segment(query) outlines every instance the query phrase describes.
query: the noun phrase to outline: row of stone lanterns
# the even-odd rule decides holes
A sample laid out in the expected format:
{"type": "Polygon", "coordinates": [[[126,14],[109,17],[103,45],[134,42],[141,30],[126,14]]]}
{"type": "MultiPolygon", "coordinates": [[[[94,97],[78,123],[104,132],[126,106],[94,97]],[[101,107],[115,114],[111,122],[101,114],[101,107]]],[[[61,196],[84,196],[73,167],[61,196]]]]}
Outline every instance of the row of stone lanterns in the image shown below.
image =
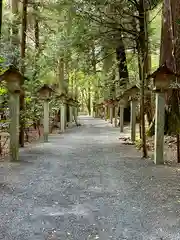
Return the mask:
{"type": "Polygon", "coordinates": [[[113,114],[114,116],[114,126],[117,127],[118,125],[118,121],[117,123],[118,117],[118,113],[120,109],[120,117],[119,121],[120,125],[120,132],[123,132],[124,130],[124,109],[127,105],[127,104],[130,99],[131,105],[131,139],[133,143],[135,141],[136,131],[136,111],[137,103],[139,88],[135,85],[125,91],[124,93],[115,99],[113,100],[108,100],[104,101],[105,117],[107,114],[106,112],[109,107],[109,115],[110,123],[113,124],[113,114]]]}
{"type": "MultiPolygon", "coordinates": [[[[56,100],[60,102],[60,131],[61,133],[65,132],[66,126],[67,105],[69,105],[69,127],[71,127],[73,122],[73,114],[74,116],[74,121],[77,122],[77,108],[78,102],[71,97],[72,96],[68,97],[63,93],[59,95],[57,93],[56,96],[56,100]],[[74,112],[73,110],[74,107],[74,112]]],[[[40,95],[40,97],[44,102],[44,142],[48,142],[49,128],[49,102],[51,98],[52,92],[56,93],[55,92],[53,89],[46,84],[44,84],[38,91],[40,95]]]]}
{"type": "MultiPolygon", "coordinates": [[[[4,73],[0,75],[0,81],[5,81],[8,90],[9,96],[10,119],[9,133],[10,135],[10,160],[13,161],[18,161],[19,159],[19,119],[20,111],[19,113],[20,105],[19,100],[20,96],[24,93],[21,87],[21,83],[24,78],[24,77],[14,66],[10,66],[4,73]]],[[[49,102],[51,98],[54,91],[52,88],[45,84],[38,91],[40,97],[43,101],[44,107],[44,142],[48,142],[49,128],[49,102]]],[[[74,119],[76,123],[77,121],[77,108],[78,102],[71,97],[68,99],[65,95],[61,94],[61,95],[57,97],[61,102],[61,128],[61,132],[65,132],[65,105],[67,102],[70,106],[70,119],[72,125],[73,109],[72,109],[74,106],[74,119]]]]}
{"type": "MultiPolygon", "coordinates": [[[[158,68],[154,73],[147,77],[153,79],[154,90],[145,89],[145,95],[149,94],[152,90],[155,94],[156,99],[155,110],[155,133],[154,146],[155,144],[154,153],[154,164],[164,164],[164,127],[165,121],[164,123],[165,117],[165,96],[166,92],[170,89],[171,84],[176,81],[177,76],[179,79],[180,75],[178,75],[167,67],[166,63],[158,68]]],[[[137,108],[139,90],[137,86],[133,86],[128,89],[118,98],[110,103],[108,101],[104,101],[105,115],[107,110],[107,106],[109,106],[111,110],[110,111],[110,115],[109,119],[112,124],[112,110],[115,106],[115,126],[117,126],[117,120],[118,110],[120,107],[120,132],[123,132],[124,109],[129,101],[131,102],[131,115],[130,119],[131,133],[131,141],[135,143],[136,137],[136,106],[137,108]]]]}

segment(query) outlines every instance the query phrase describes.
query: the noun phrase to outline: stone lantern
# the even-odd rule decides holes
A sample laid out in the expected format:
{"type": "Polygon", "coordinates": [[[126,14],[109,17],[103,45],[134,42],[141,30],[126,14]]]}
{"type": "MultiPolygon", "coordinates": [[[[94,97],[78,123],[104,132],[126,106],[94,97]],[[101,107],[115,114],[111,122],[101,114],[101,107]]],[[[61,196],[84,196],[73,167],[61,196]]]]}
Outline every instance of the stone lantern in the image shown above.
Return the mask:
{"type": "MultiPolygon", "coordinates": [[[[140,90],[135,84],[131,89],[130,87],[129,94],[129,98],[131,106],[131,113],[130,120],[131,136],[131,141],[134,143],[136,139],[136,110],[138,102],[138,94],[140,91],[140,90]]],[[[147,87],[145,91],[146,93],[148,92],[147,87]]]]}
{"type": "Polygon", "coordinates": [[[52,92],[53,92],[52,88],[51,88],[46,84],[44,84],[38,91],[40,97],[44,102],[44,142],[48,142],[49,128],[49,101],[51,97],[52,92]]]}
{"type": "Polygon", "coordinates": [[[120,132],[123,132],[124,128],[124,109],[127,103],[127,100],[125,95],[124,94],[118,97],[118,102],[120,110],[120,132]]]}
{"type": "Polygon", "coordinates": [[[21,88],[21,83],[24,78],[24,77],[19,71],[19,70],[12,66],[10,66],[0,77],[0,81],[5,81],[7,85],[7,87],[9,94],[9,98],[10,118],[10,155],[11,161],[18,161],[19,159],[19,110],[20,109],[19,96],[24,93],[23,92],[21,88]]]}
{"type": "Polygon", "coordinates": [[[167,66],[166,63],[162,65],[156,70],[156,71],[149,76],[150,77],[153,79],[154,89],[156,91],[163,91],[168,89],[170,85],[173,81],[173,78],[177,75],[171,71],[167,66]]]}
{"type": "Polygon", "coordinates": [[[124,94],[130,101],[131,109],[130,123],[131,133],[131,141],[134,142],[135,142],[136,138],[136,109],[138,101],[138,97],[139,89],[136,85],[133,85],[133,86],[126,90],[124,94]]]}
{"type": "Polygon", "coordinates": [[[114,100],[112,99],[108,99],[107,102],[107,104],[109,108],[109,114],[110,122],[112,125],[113,121],[113,114],[114,104],[114,100]]]}
{"type": "Polygon", "coordinates": [[[123,92],[124,97],[132,97],[136,96],[139,91],[139,88],[135,85],[133,85],[133,86],[129,88],[126,90],[125,90],[124,94],[123,92]]]}
{"type": "Polygon", "coordinates": [[[152,78],[153,79],[154,89],[156,96],[156,101],[155,122],[155,144],[154,153],[154,163],[157,164],[164,164],[164,127],[165,121],[164,123],[165,117],[165,91],[167,91],[171,84],[177,75],[177,74],[173,72],[167,67],[166,63],[162,65],[155,71],[155,72],[148,76],[148,78],[152,78]]]}
{"type": "Polygon", "coordinates": [[[53,90],[53,89],[46,84],[44,84],[38,91],[39,94],[41,99],[46,100],[50,100],[53,90]]]}

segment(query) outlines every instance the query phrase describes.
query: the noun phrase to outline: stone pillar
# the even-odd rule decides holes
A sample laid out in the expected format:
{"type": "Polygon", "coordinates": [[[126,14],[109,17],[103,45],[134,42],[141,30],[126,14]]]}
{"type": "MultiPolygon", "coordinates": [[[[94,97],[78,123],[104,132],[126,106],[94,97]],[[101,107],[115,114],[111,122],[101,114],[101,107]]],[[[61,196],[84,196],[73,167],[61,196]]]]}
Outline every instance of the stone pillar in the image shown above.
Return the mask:
{"type": "Polygon", "coordinates": [[[67,108],[68,110],[67,105],[68,104],[64,103],[64,123],[65,121],[64,126],[65,130],[67,127],[67,108]]]}
{"type": "Polygon", "coordinates": [[[48,142],[49,128],[49,102],[46,98],[46,100],[44,100],[44,142],[48,142]]]}
{"type": "Polygon", "coordinates": [[[63,133],[65,130],[65,105],[66,104],[62,103],[60,109],[60,131],[63,133]]]}
{"type": "Polygon", "coordinates": [[[10,160],[13,161],[18,161],[19,159],[19,93],[10,93],[10,97],[9,101],[10,105],[10,160]]]}
{"type": "Polygon", "coordinates": [[[77,106],[74,106],[74,120],[77,126],[78,123],[77,121],[78,111],[77,106]]]}
{"type": "Polygon", "coordinates": [[[69,105],[69,126],[72,127],[73,119],[73,109],[72,105],[69,105]]]}
{"type": "Polygon", "coordinates": [[[135,142],[136,136],[136,113],[137,99],[133,98],[131,100],[131,117],[130,121],[131,133],[131,141],[134,142],[135,142]]]}
{"type": "Polygon", "coordinates": [[[124,105],[120,105],[120,132],[123,132],[124,128],[124,105]]]}
{"type": "Polygon", "coordinates": [[[154,158],[154,163],[157,164],[164,164],[164,128],[165,110],[165,97],[164,92],[156,92],[156,104],[155,121],[155,141],[154,158]]]}
{"type": "Polygon", "coordinates": [[[108,106],[105,105],[104,112],[104,117],[105,121],[107,121],[108,115],[108,106]]]}
{"type": "Polygon", "coordinates": [[[115,107],[115,115],[114,126],[117,127],[118,127],[118,121],[117,123],[118,117],[119,106],[117,104],[115,107]]]}
{"type": "Polygon", "coordinates": [[[113,106],[111,104],[109,108],[110,112],[110,123],[113,124],[113,106]]]}

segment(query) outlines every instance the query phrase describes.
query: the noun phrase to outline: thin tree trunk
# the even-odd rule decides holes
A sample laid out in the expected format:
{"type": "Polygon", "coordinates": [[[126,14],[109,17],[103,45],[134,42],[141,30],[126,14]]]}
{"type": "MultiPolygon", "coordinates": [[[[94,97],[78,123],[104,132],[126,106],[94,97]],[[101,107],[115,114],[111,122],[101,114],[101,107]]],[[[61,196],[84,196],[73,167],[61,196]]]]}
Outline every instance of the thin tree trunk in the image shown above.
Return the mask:
{"type": "MultiPolygon", "coordinates": [[[[27,8],[28,0],[23,0],[22,5],[22,16],[21,33],[21,44],[20,49],[21,61],[21,65],[20,70],[21,68],[21,72],[24,76],[25,70],[25,58],[26,44],[26,40],[27,22],[27,8]]],[[[24,147],[24,138],[25,120],[24,116],[25,110],[25,100],[24,95],[21,95],[20,98],[20,130],[19,139],[19,143],[21,147],[24,147]]],[[[24,78],[21,83],[22,87],[23,87],[24,83],[24,78]]]]}
{"type": "Polygon", "coordinates": [[[58,64],[58,81],[59,79],[58,84],[58,88],[59,86],[60,93],[65,93],[64,84],[64,59],[62,58],[60,58],[58,64]]]}
{"type": "MultiPolygon", "coordinates": [[[[99,85],[99,81],[98,77],[96,77],[97,68],[96,67],[96,61],[95,46],[93,41],[92,48],[92,58],[93,74],[94,74],[96,79],[95,86],[95,96],[94,96],[96,104],[98,103],[99,99],[98,89],[99,85]]],[[[91,91],[89,95],[90,99],[89,101],[90,103],[91,104],[91,91]]],[[[96,118],[98,114],[97,112],[97,109],[96,107],[95,116],[96,118]]],[[[91,116],[91,111],[92,110],[90,110],[90,114],[91,116]]],[[[90,108],[91,109],[91,106],[90,107],[90,108]]]]}
{"type": "MultiPolygon", "coordinates": [[[[146,11],[144,16],[145,16],[145,35],[145,45],[146,51],[145,49],[146,54],[145,65],[145,87],[148,87],[149,83],[147,79],[147,77],[151,72],[151,57],[150,48],[149,31],[149,11],[146,11]]],[[[149,93],[149,94],[145,96],[145,112],[147,116],[147,118],[149,125],[149,127],[153,119],[152,99],[151,93],[149,93]]]]}
{"type": "Polygon", "coordinates": [[[88,97],[87,101],[88,99],[87,103],[88,113],[90,117],[91,114],[91,84],[89,79],[88,81],[88,97]]]}
{"type": "Polygon", "coordinates": [[[120,38],[118,47],[116,49],[116,58],[118,62],[119,78],[119,86],[127,86],[127,85],[129,82],[129,77],[127,65],[126,56],[125,48],[121,34],[120,32],[120,38]]]}
{"type": "Polygon", "coordinates": [[[2,12],[3,4],[3,0],[0,0],[0,35],[1,37],[2,29],[2,12]]]}
{"type": "Polygon", "coordinates": [[[145,110],[144,99],[145,95],[144,95],[145,77],[145,63],[147,56],[146,48],[145,43],[146,38],[145,37],[145,15],[144,0],[140,0],[139,7],[139,23],[140,27],[138,47],[139,51],[138,52],[140,59],[140,72],[141,90],[141,119],[142,135],[143,158],[147,158],[147,153],[146,138],[145,119],[145,110]]]}
{"type": "Polygon", "coordinates": [[[40,51],[39,44],[39,20],[37,14],[38,8],[37,4],[34,3],[33,7],[34,9],[34,29],[35,45],[35,62],[34,66],[35,64],[34,69],[33,80],[35,80],[37,75],[38,71],[37,61],[39,56],[40,51]]]}
{"type": "Polygon", "coordinates": [[[19,54],[19,7],[19,0],[11,0],[11,7],[13,16],[11,32],[11,46],[13,55],[12,58],[12,62],[14,66],[16,66],[18,65],[18,61],[17,54],[14,54],[18,52],[18,56],[19,54]]]}

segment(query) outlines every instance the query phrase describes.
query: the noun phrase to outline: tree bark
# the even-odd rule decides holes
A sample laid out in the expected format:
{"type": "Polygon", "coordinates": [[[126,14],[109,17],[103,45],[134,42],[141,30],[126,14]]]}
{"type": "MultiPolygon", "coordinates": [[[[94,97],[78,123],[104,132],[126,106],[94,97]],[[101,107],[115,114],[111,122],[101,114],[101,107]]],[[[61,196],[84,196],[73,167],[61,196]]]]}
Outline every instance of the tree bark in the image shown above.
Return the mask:
{"type": "MultiPolygon", "coordinates": [[[[149,80],[148,82],[147,77],[151,72],[151,56],[150,47],[149,30],[149,11],[146,10],[145,15],[145,45],[146,51],[145,49],[146,54],[145,65],[145,87],[148,87],[149,85],[149,80]]],[[[149,94],[145,96],[145,112],[147,116],[147,119],[150,127],[150,125],[153,119],[153,114],[152,101],[152,97],[150,92],[149,94]]]]}
{"type": "Polygon", "coordinates": [[[3,4],[3,0],[0,0],[0,35],[1,37],[2,29],[2,14],[3,4]]]}
{"type": "MultiPolygon", "coordinates": [[[[21,72],[24,76],[25,70],[25,58],[26,44],[26,40],[27,22],[27,8],[28,0],[23,0],[22,5],[22,16],[21,33],[21,44],[20,49],[21,63],[20,70],[21,68],[21,72]]],[[[19,139],[19,143],[21,147],[24,147],[24,138],[25,120],[25,99],[24,95],[20,95],[20,130],[19,139]]],[[[21,83],[22,88],[23,88],[24,82],[24,78],[21,83]]]]}
{"type": "Polygon", "coordinates": [[[139,34],[139,41],[137,42],[138,48],[139,61],[140,73],[141,91],[141,119],[142,137],[143,156],[143,158],[147,158],[147,153],[146,138],[145,119],[145,107],[144,102],[145,94],[144,96],[145,77],[145,63],[147,56],[145,41],[146,41],[145,32],[145,13],[144,0],[140,0],[139,3],[139,25],[140,29],[139,34]]]}
{"type": "Polygon", "coordinates": [[[35,46],[35,62],[34,67],[33,80],[35,80],[38,72],[38,69],[37,62],[40,51],[39,38],[39,20],[37,15],[38,9],[38,7],[36,3],[33,4],[34,12],[34,30],[35,46]]]}
{"type": "Polygon", "coordinates": [[[129,76],[127,66],[126,55],[125,48],[121,34],[120,32],[120,38],[118,47],[116,49],[116,58],[118,62],[119,79],[120,80],[119,85],[120,86],[127,86],[127,85],[129,82],[129,76]]]}
{"type": "Polygon", "coordinates": [[[16,66],[18,65],[19,49],[19,0],[11,0],[11,7],[13,16],[11,32],[11,46],[13,55],[12,58],[12,62],[14,66],[16,66]]]}

